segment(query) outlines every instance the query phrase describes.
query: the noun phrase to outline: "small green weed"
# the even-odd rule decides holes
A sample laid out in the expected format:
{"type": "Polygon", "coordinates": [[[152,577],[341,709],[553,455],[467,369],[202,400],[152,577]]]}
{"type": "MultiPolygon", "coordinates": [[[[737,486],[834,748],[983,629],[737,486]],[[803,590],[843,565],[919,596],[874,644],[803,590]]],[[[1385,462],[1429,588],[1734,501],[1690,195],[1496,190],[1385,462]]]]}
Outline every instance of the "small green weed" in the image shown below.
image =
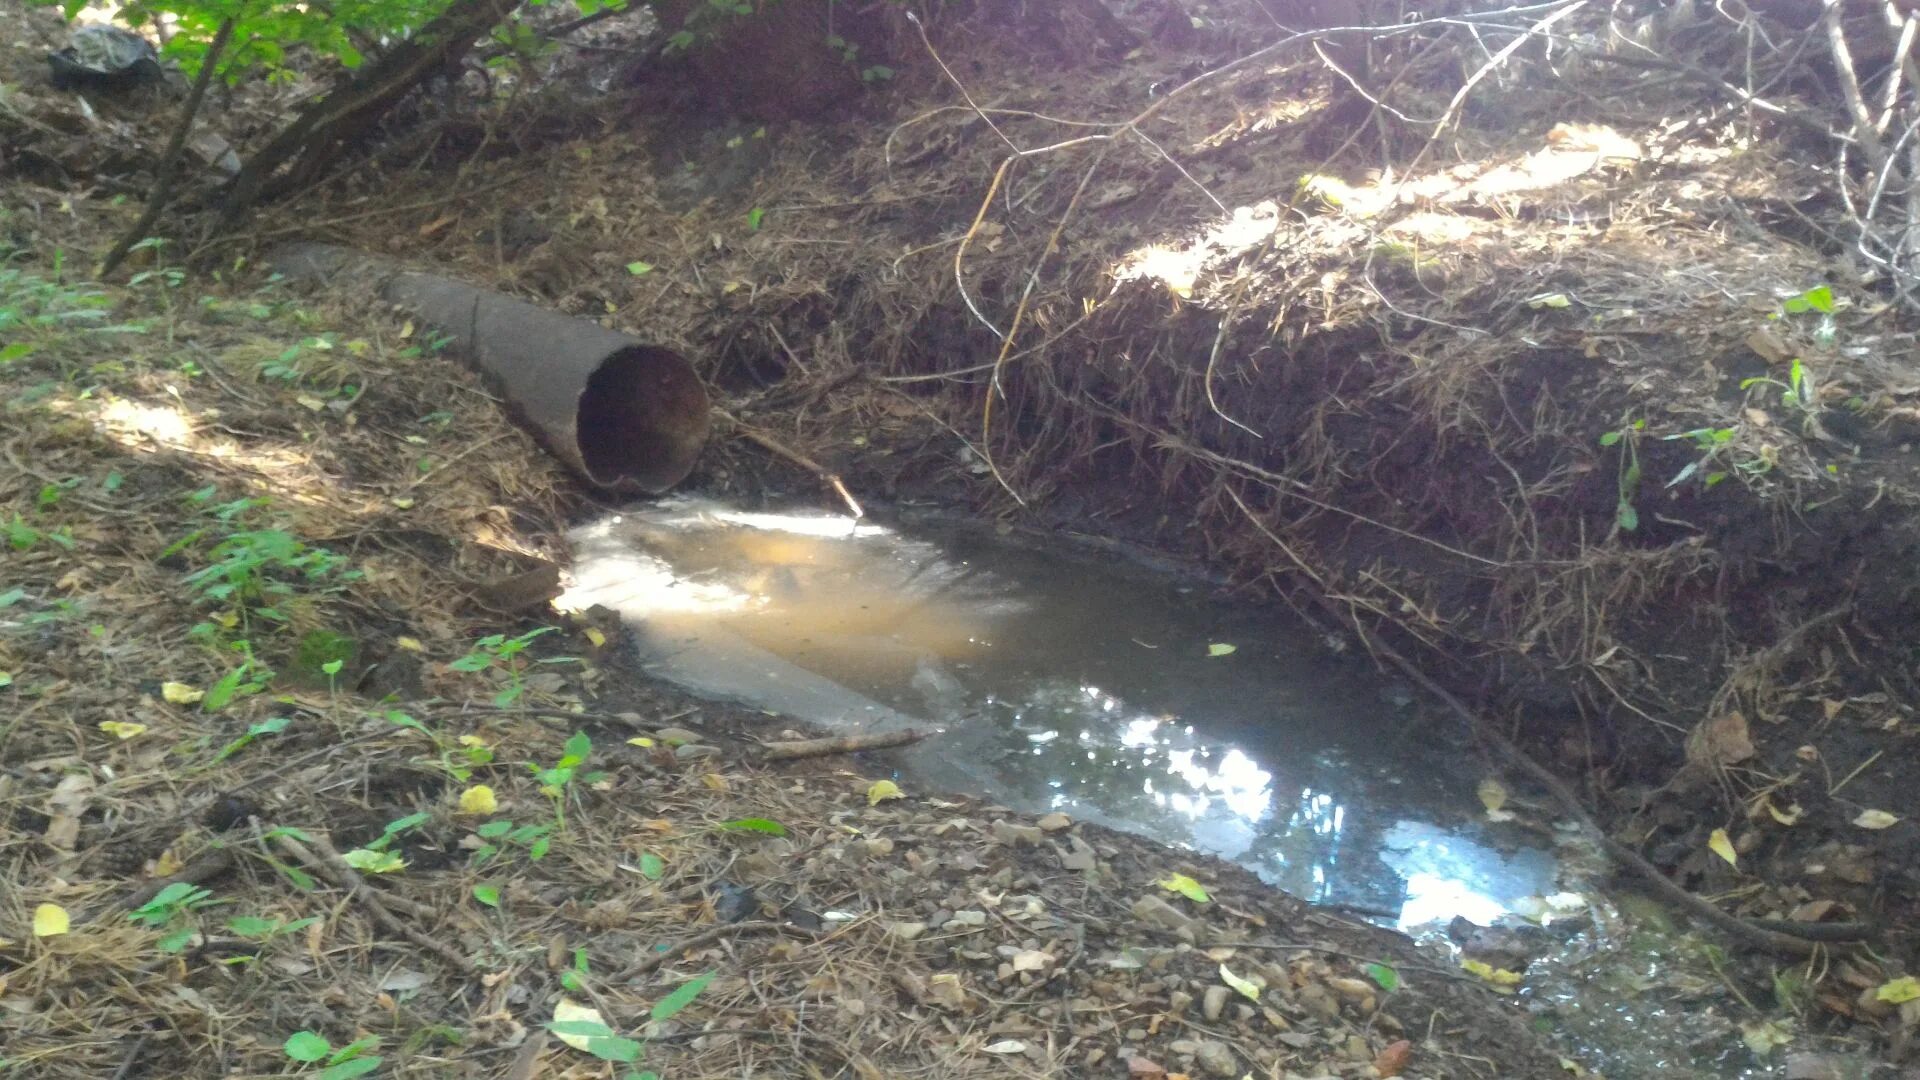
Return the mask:
{"type": "Polygon", "coordinates": [[[302,1030],[289,1037],[282,1046],[288,1058],[298,1063],[324,1065],[315,1076],[317,1080],[350,1080],[376,1071],[383,1063],[383,1057],[375,1053],[380,1043],[379,1036],[368,1036],[338,1049],[333,1048],[329,1041],[315,1032],[302,1030]]]}
{"type": "Polygon", "coordinates": [[[194,911],[223,902],[213,900],[209,890],[186,882],[175,882],[166,886],[151,899],[128,913],[128,918],[138,924],[151,929],[164,929],[168,931],[156,944],[162,953],[176,953],[182,951],[198,931],[194,911]]]}
{"type": "MultiPolygon", "coordinates": [[[[619,1036],[601,1020],[557,1018],[547,1025],[554,1035],[586,1039],[585,1051],[604,1061],[635,1066],[644,1058],[647,1042],[619,1036]]],[[[656,1023],[670,1019],[691,1004],[713,980],[714,972],[707,972],[685,983],[655,1004],[648,1017],[656,1023]]],[[[577,954],[573,981],[569,986],[584,986],[584,958],[577,954]]],[[[660,1080],[655,1072],[625,1074],[632,1080],[660,1080]]]]}
{"type": "Polygon", "coordinates": [[[492,750],[479,737],[465,737],[451,742],[407,713],[397,710],[390,710],[384,714],[389,723],[416,731],[428,738],[436,752],[438,766],[455,780],[463,783],[470,779],[474,768],[490,764],[494,758],[492,750]]]}
{"type": "Polygon", "coordinates": [[[365,846],[342,853],[342,860],[355,869],[369,873],[392,873],[404,869],[407,864],[399,854],[388,849],[400,835],[432,819],[430,814],[423,812],[405,816],[388,823],[384,828],[381,836],[365,846]]]}
{"type": "MultiPolygon", "coordinates": [[[[557,629],[551,626],[538,628],[509,639],[503,634],[493,634],[477,640],[470,652],[448,665],[452,670],[469,673],[497,670],[508,683],[492,699],[493,706],[500,708],[509,707],[524,694],[525,662],[519,657],[534,640],[557,629]]],[[[576,662],[574,657],[545,658],[536,662],[551,664],[576,662]]]]}
{"type": "Polygon", "coordinates": [[[1600,435],[1599,443],[1603,447],[1622,446],[1617,476],[1617,500],[1615,522],[1615,531],[1633,531],[1637,529],[1639,520],[1634,501],[1638,493],[1641,477],[1641,467],[1637,450],[1637,435],[1644,430],[1646,423],[1643,417],[1626,423],[1620,429],[1600,435]]]}
{"type": "MultiPolygon", "coordinates": [[[[207,553],[211,564],[189,575],[185,581],[207,599],[238,604],[243,611],[281,623],[287,618],[273,603],[295,594],[295,587],[283,579],[294,576],[307,586],[334,589],[359,576],[346,568],[349,560],[324,549],[311,547],[283,530],[254,530],[231,533],[207,553]]],[[[198,533],[168,549],[168,555],[199,537],[198,533]]]]}

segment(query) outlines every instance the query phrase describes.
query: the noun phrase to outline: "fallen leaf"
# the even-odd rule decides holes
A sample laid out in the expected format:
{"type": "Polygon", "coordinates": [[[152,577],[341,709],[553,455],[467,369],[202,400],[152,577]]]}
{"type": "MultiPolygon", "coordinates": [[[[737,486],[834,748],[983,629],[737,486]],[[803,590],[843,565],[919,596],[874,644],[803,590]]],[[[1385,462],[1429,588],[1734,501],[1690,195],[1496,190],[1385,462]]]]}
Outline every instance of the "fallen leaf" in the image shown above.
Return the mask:
{"type": "Polygon", "coordinates": [[[875,806],[884,801],[901,799],[905,798],[904,793],[893,780],[883,779],[874,782],[867,788],[867,800],[870,806],[875,806]]]}
{"type": "Polygon", "coordinates": [[[1390,993],[1396,990],[1400,985],[1400,979],[1396,970],[1389,966],[1377,962],[1367,964],[1364,969],[1370,978],[1382,989],[1390,993]]]}
{"type": "Polygon", "coordinates": [[[1223,981],[1231,988],[1251,1001],[1258,1003],[1265,986],[1265,980],[1256,975],[1249,978],[1237,975],[1224,964],[1220,964],[1219,973],[1223,981]]]}
{"type": "Polygon", "coordinates": [[[1900,818],[1886,811],[1877,809],[1866,809],[1851,822],[1856,826],[1864,829],[1877,830],[1886,829],[1899,822],[1900,818]]]}
{"type": "Polygon", "coordinates": [[[1373,1066],[1378,1076],[1383,1078],[1399,1076],[1405,1069],[1411,1057],[1411,1044],[1409,1040],[1402,1039],[1390,1044],[1379,1052],[1374,1059],[1373,1066]]]}
{"type": "Polygon", "coordinates": [[[395,639],[396,646],[402,649],[413,652],[425,652],[425,646],[415,638],[407,636],[400,636],[395,639]]]}
{"type": "Polygon", "coordinates": [[[1237,651],[1237,646],[1227,643],[1214,643],[1209,645],[1208,650],[1209,657],[1221,657],[1233,654],[1237,651]]]}
{"type": "Polygon", "coordinates": [[[475,785],[464,790],[459,797],[459,809],[462,814],[473,815],[488,815],[494,813],[498,808],[497,800],[491,787],[486,785],[475,785]]]}
{"type": "Polygon", "coordinates": [[[589,626],[584,630],[584,635],[590,644],[595,648],[601,648],[605,646],[607,640],[605,634],[597,628],[589,626]]]}
{"type": "Polygon", "coordinates": [[[35,937],[43,938],[68,934],[70,927],[70,917],[68,912],[59,905],[51,903],[42,903],[35,908],[32,918],[32,931],[35,937]]]}
{"type": "Polygon", "coordinates": [[[466,734],[458,737],[457,741],[460,746],[471,748],[485,748],[489,745],[483,737],[472,734],[466,734]]]}
{"type": "Polygon", "coordinates": [[[1015,972],[1023,972],[1044,970],[1055,964],[1058,960],[1052,954],[1038,950],[1022,950],[1014,954],[1009,961],[1015,972]]]}
{"type": "Polygon", "coordinates": [[[1708,843],[1709,850],[1729,864],[1737,868],[1737,855],[1727,833],[1724,829],[1715,829],[1710,835],[1708,843]]]}
{"type": "Polygon", "coordinates": [[[1776,808],[1770,800],[1766,803],[1766,809],[1769,815],[1779,824],[1790,827],[1796,824],[1803,812],[1803,808],[1796,804],[1791,805],[1784,811],[1776,808]]]}
{"type": "Polygon", "coordinates": [[[127,740],[135,737],[147,731],[147,725],[133,722],[117,721],[103,721],[98,724],[99,729],[121,740],[127,740]]]}
{"type": "Polygon", "coordinates": [[[1509,797],[1509,793],[1502,783],[1496,778],[1489,777],[1482,780],[1477,787],[1477,795],[1487,812],[1489,820],[1497,822],[1509,821],[1514,819],[1513,813],[1503,809],[1509,797]]]}
{"type": "Polygon", "coordinates": [[[1012,1054],[1025,1053],[1028,1044],[1020,1040],[1008,1039],[986,1045],[982,1048],[983,1052],[994,1054],[1012,1054]]]}
{"type": "Polygon", "coordinates": [[[1686,755],[1689,762],[1706,767],[1737,764],[1753,757],[1756,751],[1751,739],[1748,724],[1743,714],[1735,710],[1702,720],[1689,735],[1686,745],[1686,755]]]}
{"type": "Polygon", "coordinates": [[[1920,998],[1920,980],[1912,976],[1905,976],[1885,983],[1878,987],[1874,994],[1877,1000],[1893,1004],[1903,1004],[1920,998]]]}
{"type": "Polygon", "coordinates": [[[1502,993],[1511,993],[1513,988],[1521,983],[1523,977],[1514,971],[1494,968],[1486,962],[1472,959],[1462,959],[1461,964],[1462,969],[1480,978],[1502,993]]]}
{"type": "Polygon", "coordinates": [[[557,1000],[553,1009],[553,1024],[549,1026],[554,1035],[571,1048],[593,1054],[595,1042],[611,1036],[611,1030],[597,1010],[562,997],[557,1000]],[[596,1025],[607,1034],[585,1034],[581,1029],[590,1025],[596,1025]]]}
{"type": "Polygon", "coordinates": [[[1192,877],[1179,873],[1174,873],[1157,883],[1163,888],[1181,895],[1197,903],[1206,903],[1210,901],[1210,897],[1205,887],[1192,877]]]}
{"type": "Polygon", "coordinates": [[[163,683],[161,689],[164,700],[172,704],[181,705],[192,704],[200,701],[205,696],[202,691],[190,685],[178,682],[169,681],[163,683]]]}
{"type": "Polygon", "coordinates": [[[1772,1021],[1758,1021],[1751,1023],[1742,1023],[1741,1028],[1742,1039],[1755,1056],[1763,1058],[1768,1057],[1774,1048],[1789,1044],[1792,1040],[1791,1034],[1781,1025],[1772,1021]]]}

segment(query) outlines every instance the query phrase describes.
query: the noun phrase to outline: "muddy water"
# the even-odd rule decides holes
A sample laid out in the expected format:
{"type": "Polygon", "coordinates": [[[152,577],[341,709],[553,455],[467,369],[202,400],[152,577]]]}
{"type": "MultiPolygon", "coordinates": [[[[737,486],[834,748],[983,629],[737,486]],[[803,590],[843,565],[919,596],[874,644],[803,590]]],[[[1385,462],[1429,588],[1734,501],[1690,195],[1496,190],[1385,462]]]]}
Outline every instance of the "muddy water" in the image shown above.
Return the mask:
{"type": "MultiPolygon", "coordinates": [[[[1273,611],[1212,600],[1206,587],[1071,548],[1040,551],[960,528],[900,530],[818,513],[756,513],[681,498],[585,527],[574,536],[575,580],[563,608],[611,607],[632,626],[646,670],[686,688],[843,731],[938,728],[941,733],[900,754],[902,786],[912,792],[967,791],[1028,812],[1058,811],[1235,861],[1302,899],[1370,912],[1380,922],[1427,935],[1457,915],[1482,923],[1568,901],[1548,822],[1493,824],[1474,793],[1482,769],[1412,694],[1273,611]]],[[[1589,930],[1560,938],[1538,969],[1554,974],[1531,990],[1543,1024],[1611,1077],[1752,1075],[1725,1057],[1731,1029],[1724,1021],[1680,1031],[1668,979],[1673,938],[1626,934],[1612,908],[1575,897],[1597,919],[1589,930]],[[1611,978],[1621,960],[1637,972],[1624,989],[1611,978]]],[[[1714,1011],[1697,1000],[1682,1003],[1679,1014],[1714,1011]]]]}

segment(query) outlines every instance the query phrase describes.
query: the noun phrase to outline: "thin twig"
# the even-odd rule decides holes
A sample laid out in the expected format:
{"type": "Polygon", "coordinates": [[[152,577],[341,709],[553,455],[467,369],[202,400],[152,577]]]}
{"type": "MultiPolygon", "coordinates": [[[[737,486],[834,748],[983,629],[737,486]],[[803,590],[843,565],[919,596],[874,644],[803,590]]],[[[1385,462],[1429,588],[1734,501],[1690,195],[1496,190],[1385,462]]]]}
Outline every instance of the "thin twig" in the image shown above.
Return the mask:
{"type": "Polygon", "coordinates": [[[156,174],[154,187],[139,218],[120,238],[102,261],[96,275],[103,279],[116,269],[135,245],[145,238],[172,197],[186,143],[221,56],[233,33],[235,20],[229,17],[222,21],[201,61],[201,67],[182,111],[182,116],[164,151],[156,174]]]}

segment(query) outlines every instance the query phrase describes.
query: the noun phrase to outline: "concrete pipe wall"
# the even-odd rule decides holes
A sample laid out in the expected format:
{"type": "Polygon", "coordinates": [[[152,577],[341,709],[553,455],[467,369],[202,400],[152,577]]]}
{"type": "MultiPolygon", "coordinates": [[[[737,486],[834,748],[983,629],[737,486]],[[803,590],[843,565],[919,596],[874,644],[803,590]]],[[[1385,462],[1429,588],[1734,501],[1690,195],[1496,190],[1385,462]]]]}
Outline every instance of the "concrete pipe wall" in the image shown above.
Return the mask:
{"type": "Polygon", "coordinates": [[[711,420],[708,393],[686,359],[674,351],[506,295],[441,276],[411,270],[395,260],[325,244],[295,244],[273,251],[268,266],[295,282],[373,285],[379,295],[450,337],[450,347],[471,359],[555,456],[591,484],[611,491],[656,494],[671,488],[691,471],[708,436],[711,420]]]}

